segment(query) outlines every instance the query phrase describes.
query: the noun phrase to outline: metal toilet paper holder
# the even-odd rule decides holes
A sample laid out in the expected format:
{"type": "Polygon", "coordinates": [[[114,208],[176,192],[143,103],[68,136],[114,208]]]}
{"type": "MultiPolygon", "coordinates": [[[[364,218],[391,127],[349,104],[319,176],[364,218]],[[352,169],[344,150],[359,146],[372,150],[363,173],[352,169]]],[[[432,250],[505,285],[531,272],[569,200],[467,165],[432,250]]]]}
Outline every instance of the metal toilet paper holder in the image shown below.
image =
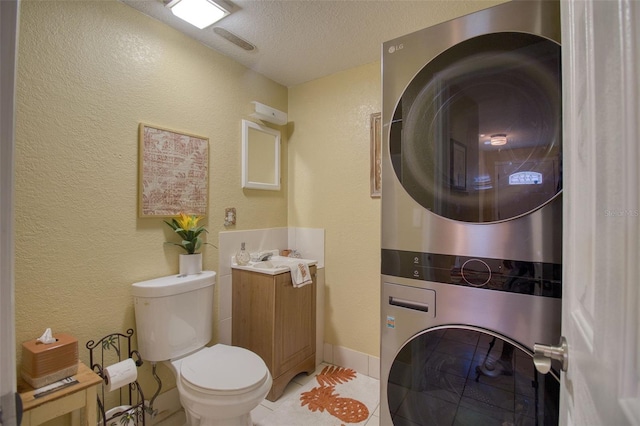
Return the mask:
{"type": "Polygon", "coordinates": [[[107,393],[108,381],[106,370],[109,366],[122,362],[130,358],[134,361],[136,367],[140,367],[143,363],[138,350],[131,350],[131,339],[134,333],[133,329],[127,329],[126,334],[118,333],[111,333],[96,341],[90,340],[85,344],[89,352],[90,368],[103,379],[103,385],[97,396],[98,413],[101,419],[98,424],[104,426],[112,423],[130,425],[145,425],[145,401],[143,393],[136,379],[110,393],[118,393],[117,398],[109,398],[110,404],[115,406],[107,409],[105,397],[107,393]],[[114,400],[119,402],[113,405],[114,400]]]}

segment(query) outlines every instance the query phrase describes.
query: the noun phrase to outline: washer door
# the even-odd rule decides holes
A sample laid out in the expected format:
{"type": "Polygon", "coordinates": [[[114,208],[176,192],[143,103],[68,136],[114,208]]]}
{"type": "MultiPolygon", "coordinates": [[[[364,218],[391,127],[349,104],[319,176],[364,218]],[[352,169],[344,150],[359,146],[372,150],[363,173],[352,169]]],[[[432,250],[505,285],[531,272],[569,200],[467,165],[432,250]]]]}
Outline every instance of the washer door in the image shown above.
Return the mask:
{"type": "Polygon", "coordinates": [[[435,214],[454,220],[477,223],[502,221],[526,214],[549,202],[561,189],[561,94],[560,45],[545,38],[525,33],[499,33],[479,36],[465,41],[443,52],[426,65],[406,88],[396,108],[390,128],[389,149],[394,171],[405,190],[418,203],[435,214]]]}
{"type": "Polygon", "coordinates": [[[442,326],[427,330],[413,337],[397,354],[392,364],[387,385],[388,404],[394,425],[515,425],[526,424],[537,425],[558,424],[559,396],[559,380],[555,374],[540,375],[535,370],[531,354],[519,345],[509,339],[476,327],[466,326],[442,326]]]}

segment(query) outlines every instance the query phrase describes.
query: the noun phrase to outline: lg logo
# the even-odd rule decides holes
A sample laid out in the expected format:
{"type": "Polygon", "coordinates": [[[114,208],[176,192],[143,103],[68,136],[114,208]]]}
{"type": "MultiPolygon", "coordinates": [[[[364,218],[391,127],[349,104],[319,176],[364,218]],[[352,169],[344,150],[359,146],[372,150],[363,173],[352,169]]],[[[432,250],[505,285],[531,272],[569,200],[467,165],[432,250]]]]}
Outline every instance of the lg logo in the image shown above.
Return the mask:
{"type": "Polygon", "coordinates": [[[400,45],[391,46],[389,47],[388,52],[388,53],[392,54],[399,50],[402,50],[403,48],[403,44],[398,44],[400,45]]]}

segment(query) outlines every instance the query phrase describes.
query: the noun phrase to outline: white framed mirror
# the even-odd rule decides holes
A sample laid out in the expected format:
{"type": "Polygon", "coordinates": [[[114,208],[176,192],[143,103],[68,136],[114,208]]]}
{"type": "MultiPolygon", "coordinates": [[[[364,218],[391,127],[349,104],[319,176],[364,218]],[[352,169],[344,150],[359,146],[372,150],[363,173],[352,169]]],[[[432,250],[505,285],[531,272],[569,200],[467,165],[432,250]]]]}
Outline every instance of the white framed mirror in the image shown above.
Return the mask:
{"type": "Polygon", "coordinates": [[[280,190],[280,154],[281,136],[280,131],[246,120],[242,120],[242,188],[269,190],[280,190]]]}

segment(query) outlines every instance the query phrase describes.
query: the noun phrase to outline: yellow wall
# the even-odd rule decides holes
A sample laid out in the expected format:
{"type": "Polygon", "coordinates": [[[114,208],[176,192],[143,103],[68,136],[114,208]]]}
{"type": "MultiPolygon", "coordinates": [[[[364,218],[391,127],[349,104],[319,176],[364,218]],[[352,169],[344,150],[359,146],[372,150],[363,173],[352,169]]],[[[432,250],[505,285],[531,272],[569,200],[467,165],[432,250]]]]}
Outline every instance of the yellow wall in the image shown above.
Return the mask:
{"type": "MultiPolygon", "coordinates": [[[[130,283],[177,272],[178,248],[162,244],[174,236],[161,219],[137,219],[137,130],[139,121],[210,137],[209,215],[205,222],[210,232],[209,241],[215,243],[223,225],[225,207],[237,207],[237,230],[289,226],[326,228],[325,342],[379,356],[379,302],[380,200],[369,197],[369,114],[380,111],[380,63],[372,63],[288,89],[249,70],[193,40],[115,0],[97,2],[25,0],[21,11],[17,96],[15,226],[16,257],[15,268],[16,327],[19,366],[21,342],[39,336],[46,326],[78,337],[82,359],[87,361],[86,341],[134,326],[130,283]],[[240,120],[251,114],[252,99],[289,112],[289,125],[283,129],[283,191],[243,191],[240,187],[240,120]]],[[[217,270],[217,250],[206,246],[204,267],[217,270]]],[[[143,389],[156,389],[148,374],[143,370],[143,389]]],[[[163,380],[172,381],[167,371],[163,371],[163,380]]]]}
{"type": "MultiPolygon", "coordinates": [[[[116,1],[22,1],[18,59],[15,187],[15,278],[17,365],[21,361],[21,342],[38,337],[46,327],[78,337],[81,360],[89,361],[85,342],[135,326],[130,286],[134,282],[177,273],[179,248],[162,244],[175,236],[161,218],[137,218],[138,123],[145,122],[210,138],[209,217],[204,221],[209,230],[208,241],[217,245],[217,233],[223,229],[224,208],[237,207],[237,230],[287,226],[286,154],[282,154],[284,191],[242,191],[240,178],[241,122],[253,110],[250,101],[254,100],[287,111],[287,89],[253,72],[180,33],[116,1]]],[[[208,245],[204,250],[204,268],[217,270],[218,252],[208,245]]],[[[155,391],[155,382],[142,388],[155,391]]],[[[171,376],[164,370],[164,380],[171,376]]]]}
{"type": "MultiPolygon", "coordinates": [[[[325,228],[326,299],[325,304],[325,342],[344,347],[379,357],[380,303],[380,199],[370,199],[370,114],[381,111],[381,76],[380,63],[376,62],[289,88],[289,226],[325,228]]],[[[425,27],[500,3],[496,1],[485,2],[466,1],[462,2],[432,2],[424,6],[433,9],[433,21],[425,23],[425,27]]]]}
{"type": "Polygon", "coordinates": [[[289,112],[290,127],[288,151],[289,157],[289,226],[325,228],[325,254],[326,276],[325,299],[325,342],[379,357],[380,219],[380,199],[370,198],[370,114],[380,111],[381,84],[379,62],[359,67],[289,89],[289,112]]]}

